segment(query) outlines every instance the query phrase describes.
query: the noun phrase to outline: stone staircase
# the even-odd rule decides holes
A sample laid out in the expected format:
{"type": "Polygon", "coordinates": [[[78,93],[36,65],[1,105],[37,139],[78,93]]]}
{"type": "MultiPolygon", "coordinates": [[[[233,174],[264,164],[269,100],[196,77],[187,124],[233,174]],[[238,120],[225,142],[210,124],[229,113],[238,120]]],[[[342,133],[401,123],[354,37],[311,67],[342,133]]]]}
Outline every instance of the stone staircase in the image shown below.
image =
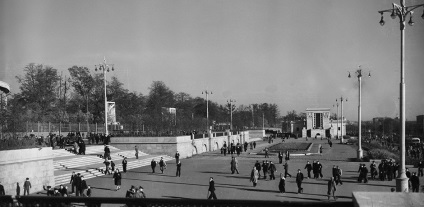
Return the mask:
{"type": "Polygon", "coordinates": [[[56,149],[54,150],[53,151],[53,157],[56,158],[61,157],[74,156],[76,155],[72,153],[65,149],[56,149]]]}
{"type": "MultiPolygon", "coordinates": [[[[157,156],[131,161],[130,160],[127,164],[127,170],[129,170],[146,166],[149,166],[152,159],[159,161],[162,156],[166,163],[168,161],[175,159],[171,157],[166,155],[159,155],[161,156],[157,156]]],[[[83,176],[85,180],[90,179],[96,177],[104,176],[105,166],[102,167],[94,168],[89,168],[85,170],[75,171],[76,174],[79,173],[83,176]]],[[[69,183],[72,173],[68,173],[56,176],[55,177],[55,185],[57,186],[69,183]]],[[[120,163],[118,164],[114,167],[120,169],[121,172],[122,170],[122,164],[120,163]]],[[[144,153],[139,153],[139,157],[141,154],[148,155],[144,153]]],[[[103,161],[102,158],[101,161],[103,161]]]]}
{"type": "MultiPolygon", "coordinates": [[[[53,162],[55,170],[74,168],[96,164],[104,163],[103,162],[104,160],[102,155],[93,156],[87,155],[89,156],[79,156],[75,158],[70,159],[58,160],[53,162]]],[[[114,161],[122,160],[125,157],[130,158],[134,158],[133,150],[129,150],[127,151],[123,151],[119,152],[111,153],[111,160],[114,161]],[[124,155],[129,155],[127,156],[124,155]]],[[[146,154],[141,152],[138,156],[144,156],[148,154],[146,154]]]]}

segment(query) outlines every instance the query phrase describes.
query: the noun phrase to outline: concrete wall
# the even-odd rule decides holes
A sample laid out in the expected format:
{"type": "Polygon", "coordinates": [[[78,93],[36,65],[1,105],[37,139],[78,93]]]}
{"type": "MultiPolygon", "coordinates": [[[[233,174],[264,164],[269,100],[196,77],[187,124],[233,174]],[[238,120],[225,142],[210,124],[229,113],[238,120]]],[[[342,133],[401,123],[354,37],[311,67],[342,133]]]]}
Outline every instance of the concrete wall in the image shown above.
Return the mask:
{"type": "Polygon", "coordinates": [[[53,156],[51,147],[46,147],[44,148],[38,148],[26,149],[12,150],[0,151],[0,182],[4,187],[7,195],[16,195],[16,184],[18,181],[21,188],[21,195],[23,195],[23,185],[26,178],[28,177],[32,185],[30,192],[31,193],[43,190],[43,185],[48,185],[55,186],[54,179],[53,156]]]}
{"type": "Polygon", "coordinates": [[[140,151],[150,154],[165,154],[173,157],[178,150],[180,154],[180,158],[184,158],[191,157],[196,154],[199,154],[211,151],[220,150],[223,145],[224,141],[228,144],[234,141],[235,144],[239,143],[249,142],[249,132],[245,131],[247,132],[242,132],[238,135],[223,136],[207,138],[194,139],[190,136],[166,137],[115,137],[111,138],[111,145],[120,149],[127,150],[134,149],[134,146],[137,145],[140,151]]]}

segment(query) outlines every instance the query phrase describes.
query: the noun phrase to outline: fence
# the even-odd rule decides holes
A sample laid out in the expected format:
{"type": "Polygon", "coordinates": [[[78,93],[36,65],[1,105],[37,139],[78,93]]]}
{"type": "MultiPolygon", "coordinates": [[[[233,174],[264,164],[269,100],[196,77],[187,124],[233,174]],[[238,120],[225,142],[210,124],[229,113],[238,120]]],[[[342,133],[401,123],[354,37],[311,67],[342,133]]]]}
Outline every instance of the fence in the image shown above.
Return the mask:
{"type": "Polygon", "coordinates": [[[292,207],[353,207],[354,205],[352,201],[346,202],[337,201],[333,202],[311,201],[304,202],[282,201],[250,200],[217,200],[195,199],[173,199],[151,198],[146,198],[142,199],[138,198],[123,198],[101,197],[64,197],[30,196],[22,196],[13,200],[11,196],[0,196],[0,206],[7,206],[11,207],[16,206],[35,206],[42,207],[47,206],[52,207],[61,206],[88,206],[99,207],[103,204],[117,204],[120,206],[125,205],[129,207],[188,207],[230,207],[228,206],[235,207],[282,207],[280,206],[292,207]]]}

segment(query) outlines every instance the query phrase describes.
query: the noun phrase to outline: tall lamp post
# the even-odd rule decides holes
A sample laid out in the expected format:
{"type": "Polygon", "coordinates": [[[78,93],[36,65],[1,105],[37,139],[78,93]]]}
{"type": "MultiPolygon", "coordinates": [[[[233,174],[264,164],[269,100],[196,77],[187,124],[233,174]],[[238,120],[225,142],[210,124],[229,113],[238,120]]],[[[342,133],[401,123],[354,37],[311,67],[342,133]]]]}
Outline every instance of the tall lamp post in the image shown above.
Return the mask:
{"type": "MultiPolygon", "coordinates": [[[[355,73],[357,76],[359,85],[358,102],[358,143],[357,158],[360,159],[363,157],[363,151],[361,145],[362,126],[361,123],[361,88],[362,74],[362,70],[360,65],[359,68],[359,69],[355,71],[355,73]]],[[[349,78],[351,78],[351,75],[349,71],[348,79],[349,78]]],[[[372,77],[371,76],[369,71],[368,77],[372,77]]]]}
{"type": "Polygon", "coordinates": [[[105,136],[109,135],[108,134],[108,130],[107,115],[107,95],[106,90],[107,92],[106,83],[106,72],[114,71],[114,64],[106,64],[106,60],[104,57],[104,62],[100,64],[96,65],[95,66],[95,71],[99,70],[103,72],[104,80],[104,89],[105,107],[105,136]]]}
{"type": "Polygon", "coordinates": [[[201,94],[205,94],[206,96],[207,111],[207,127],[206,125],[207,129],[207,132],[209,132],[209,123],[208,116],[209,118],[208,103],[208,98],[209,94],[214,94],[210,91],[206,90],[201,92],[203,93],[201,94]]]}
{"type": "MultiPolygon", "coordinates": [[[[337,102],[337,98],[336,101],[336,108],[337,106],[336,117],[337,117],[336,120],[337,121],[336,124],[337,134],[336,139],[340,138],[339,137],[339,132],[338,134],[339,130],[338,126],[339,118],[338,113],[339,109],[338,111],[339,103],[337,102]]],[[[335,106],[334,104],[333,107],[335,106]]]]}
{"type": "MultiPolygon", "coordinates": [[[[343,103],[344,101],[348,101],[349,100],[345,99],[341,96],[340,100],[341,106],[341,134],[340,143],[344,144],[342,143],[344,143],[343,132],[343,120],[344,122],[343,118],[344,120],[343,115],[343,103]]],[[[338,101],[336,98],[336,102],[338,101]]]]}
{"type": "Polygon", "coordinates": [[[233,127],[232,120],[233,106],[232,102],[233,103],[237,101],[231,99],[226,101],[228,102],[226,103],[229,103],[230,115],[230,128],[231,132],[233,128],[232,125],[233,127]]]}
{"type": "MultiPolygon", "coordinates": [[[[409,14],[409,18],[408,24],[412,27],[414,23],[412,19],[413,12],[416,8],[423,7],[424,9],[424,4],[415,5],[411,6],[405,6],[405,1],[401,0],[400,5],[393,3],[392,5],[392,9],[378,11],[381,15],[380,25],[382,26],[386,23],[383,19],[383,13],[391,13],[391,18],[394,19],[398,17],[400,21],[401,39],[400,69],[400,114],[401,136],[400,142],[401,150],[401,163],[399,169],[399,175],[396,181],[396,192],[408,192],[408,180],[405,173],[406,172],[405,167],[405,92],[404,69],[404,44],[405,40],[404,38],[405,22],[409,14]]],[[[421,17],[424,18],[424,11],[421,17]]]]}

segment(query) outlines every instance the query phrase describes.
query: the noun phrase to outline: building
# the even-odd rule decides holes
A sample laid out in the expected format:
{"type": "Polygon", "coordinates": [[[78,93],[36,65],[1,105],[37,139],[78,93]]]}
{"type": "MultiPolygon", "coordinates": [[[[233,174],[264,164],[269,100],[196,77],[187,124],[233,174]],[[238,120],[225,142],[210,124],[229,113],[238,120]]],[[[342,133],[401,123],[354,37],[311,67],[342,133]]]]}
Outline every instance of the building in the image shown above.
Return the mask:
{"type": "Polygon", "coordinates": [[[319,135],[323,137],[331,137],[342,136],[343,131],[343,136],[346,135],[346,120],[342,119],[344,121],[334,120],[330,120],[330,108],[306,108],[306,123],[305,136],[310,137],[314,137],[319,135]]]}

